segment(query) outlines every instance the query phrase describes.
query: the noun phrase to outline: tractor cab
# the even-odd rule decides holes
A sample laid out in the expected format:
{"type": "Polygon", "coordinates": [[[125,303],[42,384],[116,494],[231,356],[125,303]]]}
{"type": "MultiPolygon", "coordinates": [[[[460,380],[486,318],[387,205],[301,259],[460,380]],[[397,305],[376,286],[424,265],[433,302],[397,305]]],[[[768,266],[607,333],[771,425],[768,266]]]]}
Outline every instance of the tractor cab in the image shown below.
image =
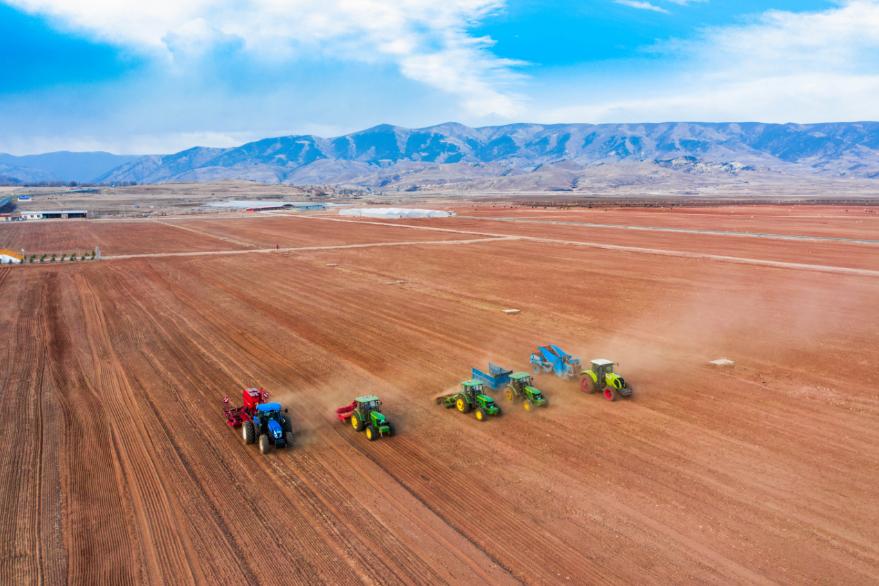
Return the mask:
{"type": "Polygon", "coordinates": [[[371,395],[356,397],[355,401],[357,405],[356,410],[360,415],[360,421],[366,422],[376,426],[380,426],[385,424],[386,417],[381,413],[381,401],[377,396],[371,395]]]}
{"type": "Polygon", "coordinates": [[[378,396],[372,395],[365,395],[356,398],[357,408],[363,411],[364,414],[373,411],[381,411],[381,402],[378,396]]]}
{"type": "Polygon", "coordinates": [[[592,370],[600,381],[604,381],[607,375],[613,373],[614,364],[612,361],[605,359],[592,359],[592,370]]]}
{"type": "Polygon", "coordinates": [[[273,402],[271,403],[263,403],[259,404],[256,408],[257,413],[260,415],[270,416],[279,413],[282,409],[280,403],[273,402]]]}
{"type": "Polygon", "coordinates": [[[273,442],[283,441],[284,435],[287,425],[286,419],[282,413],[282,406],[278,403],[273,402],[271,403],[262,403],[257,406],[253,424],[257,427],[257,436],[264,434],[268,434],[273,442]]]}
{"type": "Polygon", "coordinates": [[[533,381],[532,377],[529,373],[525,372],[515,372],[510,377],[510,384],[514,386],[518,392],[523,392],[526,387],[533,385],[533,381]]]}
{"type": "Polygon", "coordinates": [[[474,379],[466,381],[461,382],[461,388],[462,392],[467,394],[474,398],[479,395],[484,395],[484,385],[480,382],[474,379]]]}

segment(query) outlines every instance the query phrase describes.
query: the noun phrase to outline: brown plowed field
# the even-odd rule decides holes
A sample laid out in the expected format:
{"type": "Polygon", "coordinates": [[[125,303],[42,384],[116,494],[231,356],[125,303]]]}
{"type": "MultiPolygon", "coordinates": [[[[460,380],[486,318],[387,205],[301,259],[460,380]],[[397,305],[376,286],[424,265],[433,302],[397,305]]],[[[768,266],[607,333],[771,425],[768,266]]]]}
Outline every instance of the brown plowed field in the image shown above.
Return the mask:
{"type": "MultiPolygon", "coordinates": [[[[422,221],[414,229],[311,218],[175,222],[261,247],[283,232],[281,221],[297,227],[285,246],[368,245],[259,254],[121,259],[87,263],[0,269],[0,355],[5,358],[0,387],[7,416],[0,436],[0,583],[11,583],[517,583],[875,583],[879,578],[879,277],[572,246],[567,226],[540,225],[548,241],[499,239],[454,245],[435,238],[479,238],[422,228],[451,228],[463,219],[422,221]],[[498,397],[505,415],[485,422],[434,406],[432,398],[490,360],[523,369],[533,346],[553,341],[584,358],[612,357],[635,389],[634,399],[610,403],[557,379],[539,377],[551,406],[530,414],[498,397]],[[222,396],[259,384],[290,409],[298,434],[295,448],[262,456],[221,420],[222,396]],[[334,420],[332,409],[367,391],[380,394],[399,435],[372,443],[334,420]],[[725,355],[737,362],[732,368],[711,368],[705,362],[725,355]],[[269,220],[275,233],[263,241],[252,224],[269,220]]],[[[131,222],[52,223],[57,239],[86,237],[93,228],[116,253],[161,252],[154,247],[135,251],[126,234],[131,222]]],[[[703,236],[695,242],[728,257],[756,254],[743,239],[703,236]]],[[[810,242],[785,242],[785,259],[814,265],[810,242]]],[[[877,247],[847,245],[849,266],[871,266],[877,247]]],[[[520,224],[467,221],[467,231],[517,234],[520,224]]],[[[637,232],[633,245],[646,250],[671,246],[651,232],[637,232]]],[[[23,225],[5,246],[20,248],[33,225],[23,225]]],[[[168,251],[186,251],[187,230],[168,228],[179,240],[168,251]]],[[[194,252],[205,242],[193,231],[194,252]]],[[[838,265],[844,255],[820,258],[838,265]]],[[[219,239],[217,250],[237,248],[219,239]]]]}
{"type": "Polygon", "coordinates": [[[832,237],[865,238],[876,238],[879,233],[879,209],[875,206],[762,206],[652,208],[601,208],[561,210],[550,208],[524,208],[513,206],[501,206],[459,207],[458,214],[494,218],[515,218],[556,220],[693,229],[705,229],[750,232],[758,231],[785,234],[832,237]]]}

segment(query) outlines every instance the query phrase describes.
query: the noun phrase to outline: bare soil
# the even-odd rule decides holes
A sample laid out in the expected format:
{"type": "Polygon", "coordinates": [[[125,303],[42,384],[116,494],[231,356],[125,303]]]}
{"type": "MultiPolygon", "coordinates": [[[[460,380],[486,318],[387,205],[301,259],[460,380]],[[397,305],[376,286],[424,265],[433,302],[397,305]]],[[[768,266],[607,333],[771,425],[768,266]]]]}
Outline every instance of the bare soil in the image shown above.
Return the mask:
{"type": "MultiPolygon", "coordinates": [[[[575,226],[466,219],[383,222],[344,221],[328,216],[282,216],[253,219],[146,222],[87,221],[0,226],[0,245],[12,248],[99,243],[108,255],[156,253],[156,257],[0,269],[1,393],[9,415],[0,432],[5,449],[0,452],[0,583],[220,583],[816,583],[869,584],[879,581],[879,304],[879,276],[815,271],[807,265],[878,268],[876,246],[650,232],[583,231],[575,226]],[[550,407],[529,414],[496,394],[505,414],[483,423],[430,401],[489,360],[524,370],[534,346],[554,341],[584,359],[611,358],[636,390],[633,399],[607,402],[570,382],[539,376],[550,407]],[[290,409],[298,435],[293,449],[262,456],[224,424],[221,398],[259,384],[290,409]],[[366,392],[380,394],[399,435],[372,443],[334,419],[333,409],[366,392]],[[703,251],[726,257],[785,260],[805,267],[786,268],[568,244],[576,241],[617,242],[639,249],[703,251]],[[255,251],[276,241],[295,251],[176,257],[170,252],[255,251]],[[709,359],[735,359],[734,368],[709,367],[709,359]],[[519,240],[479,237],[479,233],[530,237],[519,240]]],[[[774,232],[784,209],[761,209],[715,208],[720,216],[673,211],[610,212],[631,223],[774,232]]],[[[826,232],[807,229],[814,218],[789,219],[791,233],[863,238],[862,226],[831,220],[826,232]]],[[[553,220],[594,221],[588,212],[555,212],[553,220]]],[[[546,214],[521,210],[516,216],[538,220],[546,214]]]]}

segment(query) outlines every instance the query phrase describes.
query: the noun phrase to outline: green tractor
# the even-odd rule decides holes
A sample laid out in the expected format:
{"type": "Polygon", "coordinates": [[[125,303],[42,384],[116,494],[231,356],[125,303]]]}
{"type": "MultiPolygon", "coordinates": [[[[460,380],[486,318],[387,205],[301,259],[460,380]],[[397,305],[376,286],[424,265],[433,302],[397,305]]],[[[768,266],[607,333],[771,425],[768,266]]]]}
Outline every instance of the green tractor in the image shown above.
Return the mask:
{"type": "Polygon", "coordinates": [[[383,437],[394,435],[394,428],[387,418],[381,411],[381,402],[378,396],[372,395],[365,395],[356,398],[352,403],[336,409],[337,418],[344,423],[348,421],[356,432],[365,431],[366,438],[370,441],[383,437]]]}
{"type": "Polygon", "coordinates": [[[467,413],[473,410],[476,419],[481,422],[489,416],[501,415],[501,410],[492,397],[485,394],[483,384],[475,380],[469,380],[461,382],[461,388],[457,392],[436,397],[437,404],[441,404],[447,408],[455,407],[460,413],[467,413]]]}
{"type": "Polygon", "coordinates": [[[614,372],[614,362],[604,359],[592,359],[590,370],[584,370],[581,375],[581,391],[591,393],[602,392],[604,398],[610,401],[614,401],[618,396],[627,397],[631,397],[633,390],[628,384],[623,377],[614,372]]]}
{"type": "Polygon", "coordinates": [[[541,390],[533,386],[533,380],[531,375],[526,372],[516,372],[510,375],[510,379],[505,394],[506,398],[511,401],[516,401],[521,399],[523,407],[526,411],[530,411],[535,407],[543,407],[547,406],[548,402],[541,390]]]}

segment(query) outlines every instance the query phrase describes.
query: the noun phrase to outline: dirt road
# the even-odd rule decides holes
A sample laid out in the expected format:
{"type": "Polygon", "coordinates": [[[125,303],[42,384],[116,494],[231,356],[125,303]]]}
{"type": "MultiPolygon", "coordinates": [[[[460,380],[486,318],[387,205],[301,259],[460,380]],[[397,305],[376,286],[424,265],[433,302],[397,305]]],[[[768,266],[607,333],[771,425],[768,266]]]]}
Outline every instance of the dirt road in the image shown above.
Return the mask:
{"type": "MultiPolygon", "coordinates": [[[[106,255],[170,254],[102,262],[0,269],[0,355],[7,358],[0,376],[2,399],[12,416],[1,429],[0,583],[284,583],[833,583],[864,584],[879,581],[879,425],[879,280],[874,275],[767,267],[767,261],[812,265],[811,242],[785,242],[781,261],[768,249],[739,249],[740,239],[703,235],[688,245],[724,256],[758,258],[760,265],[571,244],[570,227],[541,225],[542,234],[505,239],[409,228],[276,217],[265,220],[271,235],[259,237],[262,219],[191,225],[206,235],[168,228],[170,245],[126,239],[131,224],[96,223],[106,255]],[[498,398],[505,415],[485,423],[434,405],[430,399],[490,360],[523,369],[534,345],[553,341],[581,356],[614,358],[636,391],[633,400],[610,403],[555,378],[538,378],[551,406],[531,414],[498,398]],[[222,423],[222,397],[259,384],[290,409],[298,435],[294,449],[262,456],[222,423]],[[399,435],[372,443],[334,420],[332,409],[365,392],[380,394],[399,435]],[[280,239],[291,253],[172,256],[216,249],[259,250],[265,238],[280,239]],[[723,356],[736,360],[732,369],[711,368],[706,361],[723,356]],[[214,232],[242,243],[217,242],[214,232]]],[[[844,268],[872,271],[873,247],[826,243],[824,254],[844,268]]],[[[492,221],[453,219],[415,224],[494,235],[492,221]]],[[[638,232],[624,246],[678,250],[650,232],[638,232]]],[[[89,238],[92,222],[81,222],[71,237],[56,223],[53,239],[89,238]]],[[[20,248],[30,234],[0,229],[0,244],[20,248]]]]}

